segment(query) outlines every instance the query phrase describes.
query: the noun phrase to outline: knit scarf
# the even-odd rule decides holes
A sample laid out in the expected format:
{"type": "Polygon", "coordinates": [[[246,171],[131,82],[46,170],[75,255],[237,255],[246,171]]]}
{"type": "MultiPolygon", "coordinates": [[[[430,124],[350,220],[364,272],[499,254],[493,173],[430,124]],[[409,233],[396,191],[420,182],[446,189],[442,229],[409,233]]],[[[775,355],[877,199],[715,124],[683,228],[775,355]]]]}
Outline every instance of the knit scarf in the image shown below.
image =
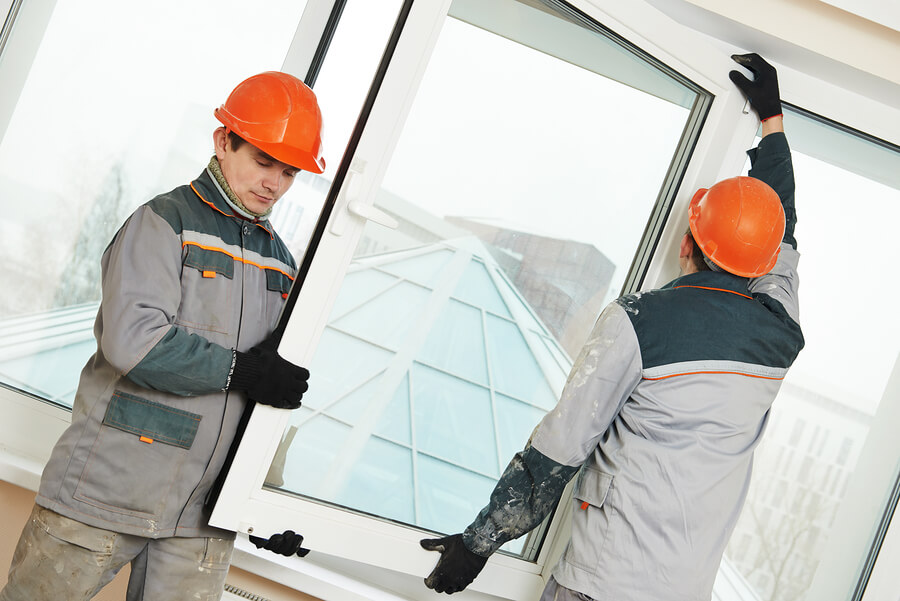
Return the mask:
{"type": "Polygon", "coordinates": [[[267,220],[272,210],[272,206],[265,213],[257,213],[249,210],[240,200],[230,187],[223,174],[217,157],[214,154],[211,158],[207,168],[220,191],[231,208],[240,216],[253,221],[262,221],[267,220]]]}

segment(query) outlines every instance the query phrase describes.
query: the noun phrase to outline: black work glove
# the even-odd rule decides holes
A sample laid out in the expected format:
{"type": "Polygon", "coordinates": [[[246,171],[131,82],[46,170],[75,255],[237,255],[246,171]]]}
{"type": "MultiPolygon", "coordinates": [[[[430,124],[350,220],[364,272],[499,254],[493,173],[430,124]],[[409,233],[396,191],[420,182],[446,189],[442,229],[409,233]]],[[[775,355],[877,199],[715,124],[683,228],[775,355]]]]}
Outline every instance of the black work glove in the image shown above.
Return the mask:
{"type": "Polygon", "coordinates": [[[267,539],[250,535],[249,540],[258,548],[262,548],[289,557],[295,554],[300,557],[305,557],[311,550],[301,547],[304,537],[291,530],[287,530],[280,534],[276,534],[267,539]]]}
{"type": "Polygon", "coordinates": [[[445,592],[450,594],[464,590],[471,583],[484,567],[488,558],[477,555],[465,547],[461,534],[457,534],[437,539],[422,539],[419,544],[426,550],[440,552],[441,556],[432,572],[424,581],[427,587],[439,593],[445,592]]]}
{"type": "Polygon", "coordinates": [[[756,53],[740,55],[731,55],[733,60],[753,73],[754,81],[750,80],[737,70],[729,71],[729,77],[732,81],[745,95],[761,120],[782,114],[782,108],[780,98],[776,69],[756,53]]]}
{"type": "Polygon", "coordinates": [[[309,370],[295,365],[280,357],[275,349],[275,344],[270,338],[244,353],[236,350],[234,368],[228,388],[245,391],[250,400],[282,409],[296,409],[300,407],[302,395],[308,388],[309,370]]]}

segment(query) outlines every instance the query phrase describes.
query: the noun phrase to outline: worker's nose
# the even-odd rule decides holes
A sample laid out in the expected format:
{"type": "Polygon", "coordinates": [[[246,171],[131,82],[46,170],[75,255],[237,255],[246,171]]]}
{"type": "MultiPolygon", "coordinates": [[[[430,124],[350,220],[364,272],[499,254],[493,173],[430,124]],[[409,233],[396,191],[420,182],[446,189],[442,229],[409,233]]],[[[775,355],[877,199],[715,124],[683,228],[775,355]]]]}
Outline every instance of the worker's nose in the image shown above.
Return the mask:
{"type": "Polygon", "coordinates": [[[284,176],[282,168],[279,168],[274,170],[266,170],[262,182],[264,187],[271,192],[275,192],[279,190],[284,176]]]}

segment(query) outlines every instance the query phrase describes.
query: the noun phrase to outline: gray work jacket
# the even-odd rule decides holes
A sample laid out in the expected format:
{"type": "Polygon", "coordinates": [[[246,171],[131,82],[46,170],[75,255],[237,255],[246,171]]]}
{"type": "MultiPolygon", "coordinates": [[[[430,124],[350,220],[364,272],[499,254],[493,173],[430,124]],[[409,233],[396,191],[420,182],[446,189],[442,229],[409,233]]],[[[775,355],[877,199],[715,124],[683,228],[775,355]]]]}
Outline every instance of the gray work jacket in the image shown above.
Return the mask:
{"type": "Polygon", "coordinates": [[[245,351],[262,341],[273,330],[296,272],[295,260],[267,221],[254,223],[235,216],[208,170],[192,183],[159,196],[137,209],[120,229],[102,257],[102,299],[94,329],[99,348],[83,369],[74,402],[71,424],[58,441],[43,474],[36,503],[47,508],[90,525],[119,532],[154,538],[174,536],[229,536],[221,530],[209,526],[203,502],[225,459],[246,401],[244,394],[225,390],[235,350],[245,351]]]}
{"type": "Polygon", "coordinates": [[[778,192],[785,209],[787,227],[778,262],[771,273],[753,280],[711,270],[682,276],[662,288],[621,297],[605,308],[574,364],[558,405],[539,423],[528,446],[514,458],[495,489],[490,502],[463,535],[468,549],[485,556],[507,541],[533,528],[551,511],[568,480],[577,473],[572,505],[572,538],[553,574],[561,585],[600,601],[708,601],[725,546],[738,518],[749,486],[753,452],[764,433],[770,407],[788,370],[804,344],[799,319],[793,173],[787,139],[780,133],[768,135],[751,153],[752,175],[768,183],[778,192]]]}

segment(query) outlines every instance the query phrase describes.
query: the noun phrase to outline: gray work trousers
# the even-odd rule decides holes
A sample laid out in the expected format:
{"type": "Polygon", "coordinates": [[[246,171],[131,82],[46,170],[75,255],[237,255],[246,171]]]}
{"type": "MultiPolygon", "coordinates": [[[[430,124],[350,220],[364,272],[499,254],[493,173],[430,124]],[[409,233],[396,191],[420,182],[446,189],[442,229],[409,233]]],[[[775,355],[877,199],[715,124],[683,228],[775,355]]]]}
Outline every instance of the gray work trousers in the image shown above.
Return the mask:
{"type": "Polygon", "coordinates": [[[591,597],[562,586],[551,576],[541,596],[539,601],[594,601],[591,597]]]}
{"type": "Polygon", "coordinates": [[[234,540],[214,538],[174,538],[152,539],[118,533],[86,525],[36,505],[20,538],[13,557],[7,585],[0,593],[0,601],[85,601],[94,597],[128,562],[132,563],[126,601],[182,601],[186,599],[205,601],[218,601],[222,595],[234,545],[234,540]]]}

